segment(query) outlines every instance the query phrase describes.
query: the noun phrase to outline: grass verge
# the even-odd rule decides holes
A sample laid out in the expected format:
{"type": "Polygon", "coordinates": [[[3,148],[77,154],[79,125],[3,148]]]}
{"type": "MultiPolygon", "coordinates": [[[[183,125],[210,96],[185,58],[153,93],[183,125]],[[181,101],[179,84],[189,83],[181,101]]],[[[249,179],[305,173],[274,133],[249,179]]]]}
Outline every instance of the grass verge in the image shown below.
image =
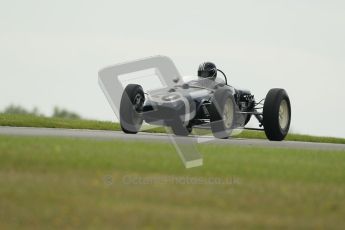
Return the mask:
{"type": "Polygon", "coordinates": [[[0,229],[62,229],[67,228],[96,229],[191,229],[258,229],[275,229],[279,228],[292,229],[301,228],[324,229],[342,229],[345,223],[345,152],[316,151],[207,145],[197,146],[204,157],[204,166],[186,170],[170,144],[73,139],[61,138],[0,136],[0,229]]]}

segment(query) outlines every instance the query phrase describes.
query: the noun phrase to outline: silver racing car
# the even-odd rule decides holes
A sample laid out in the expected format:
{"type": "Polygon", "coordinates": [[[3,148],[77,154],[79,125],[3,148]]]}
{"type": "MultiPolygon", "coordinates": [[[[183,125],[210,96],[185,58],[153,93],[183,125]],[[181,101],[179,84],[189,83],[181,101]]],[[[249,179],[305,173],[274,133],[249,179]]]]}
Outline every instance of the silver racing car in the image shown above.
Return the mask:
{"type": "Polygon", "coordinates": [[[180,83],[181,79],[174,79],[175,86],[146,92],[139,84],[131,84],[127,85],[122,95],[120,106],[120,122],[122,130],[126,133],[136,134],[140,129],[143,122],[156,125],[169,126],[175,135],[184,136],[189,135],[194,127],[211,129],[214,136],[223,139],[228,138],[233,129],[244,128],[252,117],[256,118],[263,129],[257,130],[264,130],[268,139],[274,141],[280,141],[285,138],[289,130],[291,118],[291,107],[289,98],[287,93],[284,89],[276,88],[269,90],[264,100],[256,101],[253,94],[247,90],[238,90],[228,84],[226,76],[224,72],[216,68],[215,64],[209,62],[205,62],[200,65],[198,69],[198,79],[180,83]],[[223,76],[220,79],[218,72],[223,76]]]}

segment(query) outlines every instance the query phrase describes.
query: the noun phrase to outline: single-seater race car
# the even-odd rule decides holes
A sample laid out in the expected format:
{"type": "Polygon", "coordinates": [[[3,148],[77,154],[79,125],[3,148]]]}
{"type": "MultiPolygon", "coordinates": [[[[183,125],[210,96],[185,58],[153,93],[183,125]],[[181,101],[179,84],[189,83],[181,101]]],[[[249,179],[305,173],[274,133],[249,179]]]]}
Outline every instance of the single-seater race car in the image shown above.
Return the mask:
{"type": "Polygon", "coordinates": [[[200,65],[198,71],[198,79],[186,82],[180,82],[182,79],[174,79],[175,87],[153,90],[146,93],[140,85],[134,84],[127,85],[122,95],[120,107],[120,122],[122,130],[126,133],[134,134],[139,131],[144,121],[149,124],[166,126],[170,126],[175,135],[186,136],[190,134],[193,127],[206,128],[210,128],[215,137],[225,139],[231,134],[232,130],[245,127],[251,118],[255,117],[264,131],[268,139],[274,141],[280,141],[285,138],[289,130],[291,118],[291,107],[289,98],[287,93],[284,89],[276,88],[269,90],[265,98],[257,102],[249,90],[238,90],[228,84],[226,75],[211,62],[205,62],[200,65]],[[219,80],[218,72],[222,74],[223,81],[219,80]]]}

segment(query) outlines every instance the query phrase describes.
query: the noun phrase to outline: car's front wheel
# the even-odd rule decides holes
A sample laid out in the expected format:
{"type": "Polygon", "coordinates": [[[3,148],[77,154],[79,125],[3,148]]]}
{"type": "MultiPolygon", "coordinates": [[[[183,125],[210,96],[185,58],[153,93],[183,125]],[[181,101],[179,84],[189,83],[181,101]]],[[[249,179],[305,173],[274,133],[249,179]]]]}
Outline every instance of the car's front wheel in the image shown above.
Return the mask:
{"type": "Polygon", "coordinates": [[[284,89],[275,88],[270,90],[266,96],[264,105],[263,110],[263,124],[266,136],[269,140],[276,141],[280,141],[284,139],[288,133],[290,125],[291,119],[291,108],[290,101],[288,95],[284,89]]]}
{"type": "Polygon", "coordinates": [[[141,86],[136,84],[130,84],[126,86],[126,87],[122,95],[120,106],[120,121],[121,129],[126,133],[133,134],[137,133],[140,129],[142,125],[143,121],[142,113],[144,101],[145,101],[144,92],[141,86]]]}

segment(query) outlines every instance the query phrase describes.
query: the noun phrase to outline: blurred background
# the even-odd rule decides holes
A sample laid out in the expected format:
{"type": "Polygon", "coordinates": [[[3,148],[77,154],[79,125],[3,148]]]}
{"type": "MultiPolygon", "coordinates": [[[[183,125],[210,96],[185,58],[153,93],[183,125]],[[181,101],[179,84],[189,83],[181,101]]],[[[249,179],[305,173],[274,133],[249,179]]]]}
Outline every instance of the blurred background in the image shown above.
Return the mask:
{"type": "Polygon", "coordinates": [[[159,54],[168,56],[173,59],[182,75],[195,75],[199,64],[204,61],[212,61],[228,75],[229,83],[237,88],[249,88],[257,99],[264,98],[268,90],[275,87],[286,88],[292,102],[293,116],[291,127],[292,132],[317,135],[345,137],[344,103],[345,97],[342,92],[344,87],[345,35],[345,1],[309,1],[303,0],[279,1],[169,1],[66,1],[42,1],[38,0],[24,1],[0,1],[0,110],[4,111],[11,105],[19,105],[30,110],[37,108],[44,115],[54,115],[55,108],[63,108],[85,118],[101,120],[116,120],[114,115],[98,84],[98,71],[105,66],[159,54]]]}

